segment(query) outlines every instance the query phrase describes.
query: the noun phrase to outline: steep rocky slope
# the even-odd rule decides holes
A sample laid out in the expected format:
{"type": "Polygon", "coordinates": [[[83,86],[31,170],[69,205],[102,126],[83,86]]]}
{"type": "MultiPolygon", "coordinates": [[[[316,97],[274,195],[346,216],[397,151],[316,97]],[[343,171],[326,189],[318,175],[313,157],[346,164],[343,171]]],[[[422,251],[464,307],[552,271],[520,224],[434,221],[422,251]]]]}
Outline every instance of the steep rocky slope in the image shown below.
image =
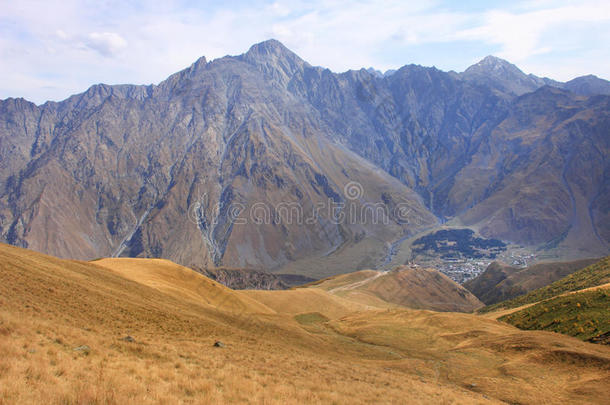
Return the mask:
{"type": "Polygon", "coordinates": [[[253,289],[254,290],[281,290],[315,281],[313,279],[305,276],[286,274],[274,274],[258,270],[216,267],[218,268],[194,268],[194,270],[232,289],[237,290],[253,289]]]}
{"type": "Polygon", "coordinates": [[[339,74],[308,64],[275,40],[254,45],[246,54],[207,61],[203,58],[155,86],[97,85],[64,101],[37,106],[22,99],[0,100],[0,234],[3,241],[64,257],[90,259],[103,256],[163,257],[188,266],[252,267],[278,270],[293,262],[305,261],[298,272],[307,273],[307,260],[318,259],[327,264],[312,271],[321,276],[374,267],[383,261],[392,242],[453,218],[480,231],[482,235],[530,245],[544,245],[547,249],[571,247],[570,256],[604,254],[608,251],[609,164],[610,96],[585,96],[542,85],[554,83],[526,76],[515,89],[501,84],[521,71],[494,59],[459,75],[409,64],[390,75],[380,76],[362,69],[339,74]],[[508,74],[492,75],[499,63],[508,74]]]}

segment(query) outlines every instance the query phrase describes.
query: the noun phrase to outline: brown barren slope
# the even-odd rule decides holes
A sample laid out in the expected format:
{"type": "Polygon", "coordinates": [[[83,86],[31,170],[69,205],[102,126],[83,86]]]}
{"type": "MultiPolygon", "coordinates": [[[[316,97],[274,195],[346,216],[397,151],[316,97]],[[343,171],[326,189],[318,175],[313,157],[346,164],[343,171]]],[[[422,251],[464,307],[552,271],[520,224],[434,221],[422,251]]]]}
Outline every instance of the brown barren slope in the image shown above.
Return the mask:
{"type": "Polygon", "coordinates": [[[317,283],[311,283],[310,288],[322,289],[334,295],[359,302],[372,304],[379,301],[415,309],[427,309],[439,311],[470,312],[484,305],[467,290],[436,270],[413,266],[399,266],[388,272],[368,270],[332,277],[317,283]]]}

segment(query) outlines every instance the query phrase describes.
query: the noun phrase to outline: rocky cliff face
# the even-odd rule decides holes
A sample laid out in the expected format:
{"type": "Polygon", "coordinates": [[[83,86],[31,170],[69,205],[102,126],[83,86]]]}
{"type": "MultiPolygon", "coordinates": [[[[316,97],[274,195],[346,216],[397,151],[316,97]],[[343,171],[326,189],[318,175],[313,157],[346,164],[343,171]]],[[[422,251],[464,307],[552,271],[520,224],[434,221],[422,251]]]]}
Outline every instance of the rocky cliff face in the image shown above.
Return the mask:
{"type": "MultiPolygon", "coordinates": [[[[504,83],[519,72],[493,59],[460,75],[410,64],[385,77],[362,70],[339,74],[310,65],[273,39],[253,46],[246,54],[207,62],[204,57],[156,86],[97,85],[62,102],[38,106],[21,99],[0,100],[0,232],[2,241],[65,257],[135,256],[164,257],[186,265],[279,268],[287,263],[311,257],[349,257],[358,269],[376,265],[392,241],[455,217],[486,235],[527,244],[580,243],[598,250],[608,250],[610,217],[608,213],[610,97],[595,95],[587,97],[544,85],[549,81],[524,75],[515,87],[504,83]],[[498,62],[506,69],[493,73],[498,62]]],[[[339,259],[323,271],[329,274],[348,271],[339,259]]]]}
{"type": "Polygon", "coordinates": [[[316,280],[305,276],[285,274],[274,274],[258,270],[248,269],[237,269],[218,267],[216,268],[194,268],[194,270],[234,290],[282,290],[309,283],[316,280]]]}

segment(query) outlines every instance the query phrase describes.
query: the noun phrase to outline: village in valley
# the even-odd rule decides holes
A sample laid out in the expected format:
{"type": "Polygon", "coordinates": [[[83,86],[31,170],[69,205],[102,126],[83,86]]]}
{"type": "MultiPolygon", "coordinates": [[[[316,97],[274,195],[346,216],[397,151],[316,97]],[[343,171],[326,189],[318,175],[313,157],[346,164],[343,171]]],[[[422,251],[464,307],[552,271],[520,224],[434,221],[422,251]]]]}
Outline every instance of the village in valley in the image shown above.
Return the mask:
{"type": "Polygon", "coordinates": [[[497,261],[513,267],[523,268],[534,263],[539,260],[533,251],[522,246],[508,244],[496,239],[487,239],[475,236],[474,230],[466,229],[445,229],[424,236],[412,242],[412,264],[435,268],[456,282],[461,284],[482,274],[492,262],[497,261]]]}

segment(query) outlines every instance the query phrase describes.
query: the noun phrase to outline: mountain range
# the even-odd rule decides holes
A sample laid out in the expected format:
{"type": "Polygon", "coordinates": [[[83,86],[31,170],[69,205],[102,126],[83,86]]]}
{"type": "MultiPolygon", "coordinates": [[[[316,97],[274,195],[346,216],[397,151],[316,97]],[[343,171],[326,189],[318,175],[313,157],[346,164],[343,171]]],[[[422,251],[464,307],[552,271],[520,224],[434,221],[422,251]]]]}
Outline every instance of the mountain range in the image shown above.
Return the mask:
{"type": "Polygon", "coordinates": [[[338,73],[308,64],[276,40],[253,45],[245,54],[208,61],[203,58],[156,85],[94,85],[82,94],[38,106],[23,99],[0,100],[0,240],[61,257],[88,259],[111,256],[160,257],[193,267],[223,266],[271,269],[319,277],[366,268],[375,268],[386,261],[396,242],[443,224],[456,224],[476,230],[480,235],[580,258],[607,254],[610,244],[610,82],[589,75],[563,83],[526,74],[508,62],[489,56],[460,74],[411,64],[384,75],[365,69],[338,73]]]}

